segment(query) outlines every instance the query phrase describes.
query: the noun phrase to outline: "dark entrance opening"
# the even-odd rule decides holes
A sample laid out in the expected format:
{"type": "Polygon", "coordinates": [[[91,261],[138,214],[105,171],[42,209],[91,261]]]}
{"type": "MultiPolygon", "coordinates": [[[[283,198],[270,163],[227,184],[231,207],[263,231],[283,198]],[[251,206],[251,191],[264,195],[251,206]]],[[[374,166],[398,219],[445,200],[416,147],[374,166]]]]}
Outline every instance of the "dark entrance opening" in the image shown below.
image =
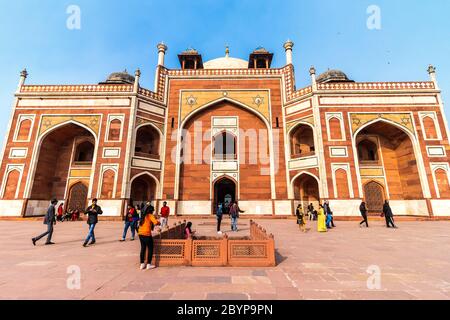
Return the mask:
{"type": "Polygon", "coordinates": [[[214,207],[213,211],[215,214],[219,203],[225,204],[228,203],[232,202],[236,200],[236,184],[230,179],[226,178],[222,178],[215,183],[214,188],[214,207]]]}
{"type": "Polygon", "coordinates": [[[77,210],[83,212],[84,212],[87,206],[87,201],[88,189],[86,185],[81,182],[78,182],[71,187],[69,193],[69,197],[67,203],[67,207],[65,207],[69,210],[77,210]]]}
{"type": "Polygon", "coordinates": [[[369,215],[377,216],[382,213],[384,201],[384,191],[382,186],[378,182],[372,181],[364,185],[364,193],[366,204],[368,211],[369,215]]]}

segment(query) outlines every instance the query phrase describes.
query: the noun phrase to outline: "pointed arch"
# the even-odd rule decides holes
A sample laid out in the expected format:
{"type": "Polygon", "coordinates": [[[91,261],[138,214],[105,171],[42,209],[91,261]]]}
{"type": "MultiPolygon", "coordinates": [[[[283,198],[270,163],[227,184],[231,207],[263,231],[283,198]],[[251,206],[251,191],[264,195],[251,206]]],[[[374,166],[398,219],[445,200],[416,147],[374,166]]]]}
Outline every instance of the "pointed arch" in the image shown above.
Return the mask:
{"type": "Polygon", "coordinates": [[[316,209],[320,202],[321,196],[322,198],[320,185],[318,177],[311,173],[307,171],[302,171],[293,177],[291,181],[292,197],[294,201],[294,207],[297,207],[297,204],[301,204],[305,209],[311,202],[316,209]]]}
{"type": "Polygon", "coordinates": [[[19,184],[21,177],[21,171],[15,168],[10,170],[6,172],[6,178],[4,184],[2,198],[10,200],[15,199],[17,198],[19,189],[19,184]]]}
{"type": "MultiPolygon", "coordinates": [[[[356,139],[359,133],[366,128],[376,123],[381,122],[386,123],[400,130],[407,135],[411,142],[417,164],[419,179],[423,194],[423,198],[431,198],[431,194],[430,189],[427,178],[424,162],[422,156],[421,150],[415,134],[403,126],[391,120],[382,118],[378,118],[370,121],[366,123],[359,128],[353,133],[352,137],[353,151],[354,155],[358,154],[356,143],[356,139]]],[[[355,157],[355,164],[358,183],[358,188],[360,196],[363,196],[362,181],[360,171],[359,161],[355,157]]]]}
{"type": "Polygon", "coordinates": [[[343,130],[342,129],[341,118],[340,120],[337,116],[333,116],[328,119],[329,136],[328,139],[331,140],[343,140],[342,132],[343,130]]]}
{"type": "Polygon", "coordinates": [[[365,182],[363,186],[364,192],[364,199],[369,212],[370,213],[378,214],[382,212],[384,200],[386,199],[386,195],[385,188],[381,183],[375,180],[370,180],[365,182]]]}
{"type": "Polygon", "coordinates": [[[320,183],[320,179],[315,175],[314,174],[307,171],[301,171],[301,172],[295,175],[291,180],[291,184],[299,177],[304,174],[308,175],[312,177],[316,180],[319,185],[320,183]]]}
{"type": "Polygon", "coordinates": [[[115,187],[116,171],[111,168],[106,168],[102,174],[102,178],[100,196],[101,199],[110,199],[115,198],[115,187]]]}
{"type": "Polygon", "coordinates": [[[213,154],[213,158],[219,160],[233,160],[237,159],[237,136],[233,133],[228,130],[222,130],[214,135],[212,138],[213,144],[213,148],[212,152],[213,154]]]}
{"type": "Polygon", "coordinates": [[[155,198],[159,195],[160,189],[160,183],[158,179],[152,174],[150,172],[144,171],[133,176],[130,180],[130,189],[128,195],[128,199],[131,195],[131,189],[134,181],[138,178],[143,176],[147,176],[154,180],[156,186],[155,193],[155,198]]]}
{"type": "Polygon", "coordinates": [[[162,147],[163,135],[158,127],[151,123],[144,123],[135,128],[134,150],[135,156],[148,157],[158,157],[161,155],[162,147]]]}
{"type": "Polygon", "coordinates": [[[430,115],[424,115],[422,119],[423,126],[425,139],[430,140],[435,140],[439,138],[435,121],[430,115]]]}
{"type": "Polygon", "coordinates": [[[250,107],[243,103],[228,97],[224,97],[210,102],[198,108],[187,115],[182,121],[180,125],[180,129],[183,129],[186,123],[195,115],[206,109],[211,106],[213,106],[222,102],[229,102],[245,109],[255,114],[256,115],[264,122],[268,129],[272,128],[267,118],[261,113],[253,108],[250,107]]]}
{"type": "Polygon", "coordinates": [[[16,140],[19,141],[28,141],[30,138],[31,131],[32,127],[32,123],[33,123],[32,119],[26,118],[22,119],[21,118],[18,128],[16,140]]]}
{"type": "Polygon", "coordinates": [[[302,157],[311,156],[315,155],[316,150],[315,149],[317,144],[316,141],[316,135],[314,127],[310,124],[305,122],[299,122],[288,131],[288,135],[290,155],[290,159],[302,157]]]}
{"type": "MultiPolygon", "coordinates": [[[[183,130],[188,122],[196,116],[207,109],[216,105],[220,105],[220,103],[228,102],[233,106],[243,109],[254,115],[263,122],[264,126],[268,132],[267,136],[270,161],[269,160],[270,172],[270,190],[272,199],[276,199],[276,193],[274,180],[275,172],[274,166],[275,160],[274,161],[273,142],[272,127],[269,120],[262,113],[243,103],[228,97],[222,97],[222,98],[212,101],[194,110],[183,119],[179,118],[179,128],[177,136],[177,141],[182,141],[183,134],[183,130]]],[[[181,174],[181,158],[182,144],[178,142],[176,151],[175,172],[174,195],[175,200],[179,200],[180,196],[181,174]]]]}
{"type": "MultiPolygon", "coordinates": [[[[80,122],[71,119],[58,124],[44,132],[36,139],[35,147],[33,151],[32,159],[30,169],[30,175],[26,183],[24,195],[25,198],[30,198],[35,180],[36,173],[43,142],[48,136],[57,130],[67,125],[72,124],[88,131],[93,137],[95,142],[94,147],[94,154],[93,158],[92,163],[96,162],[98,150],[98,137],[97,133],[88,126],[80,122]]],[[[88,194],[89,195],[91,194],[94,175],[94,170],[92,170],[90,178],[88,194]]]]}
{"type": "Polygon", "coordinates": [[[432,169],[437,198],[450,198],[450,174],[448,166],[448,164],[444,164],[446,165],[435,165],[432,169]]]}

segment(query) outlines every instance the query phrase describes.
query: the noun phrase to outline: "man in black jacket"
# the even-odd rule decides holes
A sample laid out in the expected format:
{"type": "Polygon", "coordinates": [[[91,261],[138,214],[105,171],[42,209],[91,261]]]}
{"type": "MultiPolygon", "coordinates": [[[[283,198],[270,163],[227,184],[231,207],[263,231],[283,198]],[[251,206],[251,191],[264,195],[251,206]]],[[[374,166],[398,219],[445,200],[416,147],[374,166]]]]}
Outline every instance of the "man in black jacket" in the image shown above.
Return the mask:
{"type": "Polygon", "coordinates": [[[53,232],[53,225],[56,224],[55,207],[57,205],[58,201],[57,199],[53,199],[50,206],[49,207],[45,216],[44,221],[43,223],[47,225],[47,231],[39,236],[35,238],[32,238],[32,241],[33,245],[36,245],[36,242],[40,240],[42,238],[46,236],[47,236],[47,240],[45,244],[46,245],[50,245],[54,244],[51,240],[53,232]]]}
{"type": "Polygon", "coordinates": [[[87,237],[83,245],[85,248],[89,243],[90,245],[95,244],[96,241],[94,231],[95,227],[98,222],[98,215],[100,215],[104,212],[101,209],[101,207],[97,205],[97,200],[98,199],[94,198],[91,205],[86,209],[85,214],[86,215],[88,215],[87,223],[89,226],[89,232],[87,237]],[[91,240],[90,244],[89,240],[91,240]]]}
{"type": "Polygon", "coordinates": [[[359,209],[362,217],[363,217],[363,221],[360,222],[360,226],[364,224],[365,223],[367,228],[369,227],[368,223],[368,219],[367,214],[368,210],[365,202],[363,202],[365,201],[361,202],[359,209]]]}
{"type": "Polygon", "coordinates": [[[394,224],[393,215],[390,205],[388,200],[386,200],[383,206],[383,214],[385,218],[387,228],[388,228],[392,227],[390,226],[391,224],[393,228],[397,228],[398,227],[394,224]]]}

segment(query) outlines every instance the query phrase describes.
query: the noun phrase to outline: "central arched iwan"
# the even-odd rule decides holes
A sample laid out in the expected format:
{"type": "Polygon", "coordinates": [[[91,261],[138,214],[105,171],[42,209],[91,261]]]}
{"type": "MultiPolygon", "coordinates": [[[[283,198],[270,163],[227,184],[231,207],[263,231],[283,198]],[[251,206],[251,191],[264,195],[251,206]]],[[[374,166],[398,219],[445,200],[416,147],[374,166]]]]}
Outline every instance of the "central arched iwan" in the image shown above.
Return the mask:
{"type": "Polygon", "coordinates": [[[237,140],[237,146],[240,163],[239,174],[240,200],[264,200],[271,199],[269,143],[267,126],[255,113],[229,101],[222,101],[199,112],[187,121],[184,127],[190,140],[183,139],[181,156],[184,161],[180,167],[180,200],[209,200],[212,192],[210,173],[212,156],[211,134],[204,134],[211,129],[212,117],[229,116],[238,116],[240,135],[237,140]],[[196,138],[195,127],[197,122],[197,127],[201,127],[201,133],[196,138]]]}

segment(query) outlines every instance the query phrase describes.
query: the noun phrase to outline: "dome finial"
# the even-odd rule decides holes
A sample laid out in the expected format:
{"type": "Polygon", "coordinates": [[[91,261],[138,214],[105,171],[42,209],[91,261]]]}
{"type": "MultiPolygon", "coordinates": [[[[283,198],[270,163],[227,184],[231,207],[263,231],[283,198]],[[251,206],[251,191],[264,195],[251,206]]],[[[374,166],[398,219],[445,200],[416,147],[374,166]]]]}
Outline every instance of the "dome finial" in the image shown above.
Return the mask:
{"type": "Polygon", "coordinates": [[[230,49],[229,51],[229,46],[227,45],[226,44],[225,57],[229,57],[230,49]]]}

